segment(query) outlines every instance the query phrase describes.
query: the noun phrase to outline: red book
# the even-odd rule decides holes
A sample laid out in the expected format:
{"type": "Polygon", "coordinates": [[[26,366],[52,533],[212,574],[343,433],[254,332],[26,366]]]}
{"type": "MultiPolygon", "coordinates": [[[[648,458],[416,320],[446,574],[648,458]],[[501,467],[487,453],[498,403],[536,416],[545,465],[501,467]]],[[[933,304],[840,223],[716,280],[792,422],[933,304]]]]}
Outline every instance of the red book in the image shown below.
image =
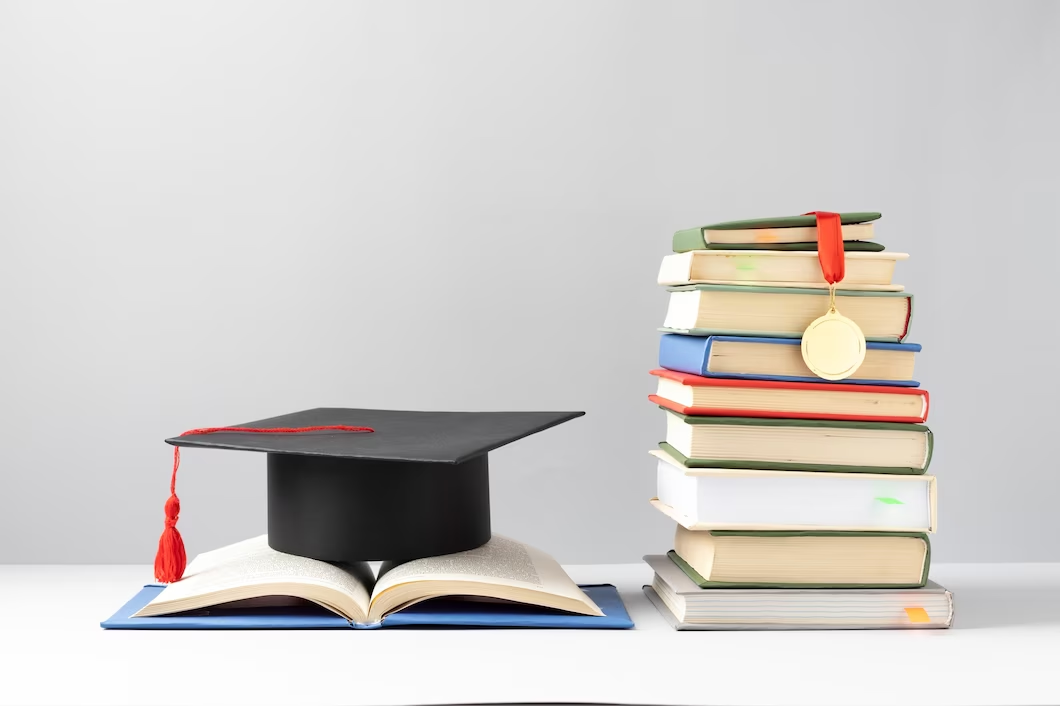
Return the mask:
{"type": "Polygon", "coordinates": [[[650,373],[660,378],[657,393],[648,397],[652,402],[679,413],[692,416],[723,416],[922,423],[928,418],[929,392],[917,388],[842,384],[747,380],[711,378],[656,368],[650,373]]]}

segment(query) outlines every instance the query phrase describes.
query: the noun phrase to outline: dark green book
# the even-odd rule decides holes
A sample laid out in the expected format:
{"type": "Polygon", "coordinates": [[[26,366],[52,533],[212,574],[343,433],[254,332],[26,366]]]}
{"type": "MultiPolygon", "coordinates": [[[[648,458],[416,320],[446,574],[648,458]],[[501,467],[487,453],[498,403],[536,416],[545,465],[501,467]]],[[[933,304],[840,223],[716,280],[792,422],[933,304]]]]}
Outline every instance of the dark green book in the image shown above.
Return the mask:
{"type": "MultiPolygon", "coordinates": [[[[689,248],[685,250],[675,250],[675,252],[684,252],[697,249],[714,250],[763,250],[786,251],[817,251],[817,242],[801,242],[799,243],[784,243],[780,244],[756,243],[706,244],[700,248],[689,248]]],[[[870,241],[844,241],[844,251],[849,252],[880,252],[885,251],[885,245],[870,241]]]]}
{"type": "Polygon", "coordinates": [[[688,416],[661,407],[667,415],[667,436],[659,446],[685,468],[715,468],[879,473],[884,474],[924,474],[929,466],[933,451],[933,436],[927,425],[906,423],[706,416],[688,416]]]}
{"type": "Polygon", "coordinates": [[[693,531],[678,527],[674,548],[667,556],[694,582],[702,589],[756,588],[920,588],[927,582],[930,564],[930,542],[927,534],[907,532],[741,531],[693,531]]]}
{"type": "MultiPolygon", "coordinates": [[[[753,229],[807,227],[816,225],[816,215],[796,215],[794,216],[772,217],[729,221],[702,226],[704,230],[742,230],[753,229]]],[[[881,212],[841,212],[840,217],[842,225],[849,225],[865,223],[875,221],[882,217],[881,212]]]]}
{"type": "MultiPolygon", "coordinates": [[[[726,249],[736,249],[733,245],[744,244],[766,245],[766,249],[801,249],[785,247],[790,244],[805,243],[813,244],[815,250],[817,240],[815,216],[793,216],[730,221],[676,231],[672,242],[674,252],[684,252],[724,245],[726,249]]],[[[860,242],[871,240],[874,236],[872,221],[879,219],[882,215],[877,212],[848,212],[840,214],[845,241],[860,242]]]]}

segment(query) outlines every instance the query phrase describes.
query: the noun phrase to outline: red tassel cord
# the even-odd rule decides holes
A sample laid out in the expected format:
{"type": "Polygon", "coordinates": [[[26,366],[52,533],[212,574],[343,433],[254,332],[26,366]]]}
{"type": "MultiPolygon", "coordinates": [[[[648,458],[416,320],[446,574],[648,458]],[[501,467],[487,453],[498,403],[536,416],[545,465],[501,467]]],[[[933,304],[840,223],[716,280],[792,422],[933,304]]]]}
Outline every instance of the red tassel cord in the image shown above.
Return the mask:
{"type": "MultiPolygon", "coordinates": [[[[160,539],[154,565],[155,580],[160,583],[174,583],[182,578],[186,565],[186,554],[182,538],[176,526],[180,510],[180,502],[175,490],[176,478],[180,463],[180,447],[174,447],[174,458],[170,483],[170,495],[165,504],[165,516],[164,529],[160,539]]],[[[367,427],[340,425],[327,425],[290,428],[219,427],[195,429],[184,432],[180,436],[200,435],[222,432],[283,434],[303,433],[321,431],[361,432],[372,433],[374,429],[367,427]]]]}
{"type": "Polygon", "coordinates": [[[163,583],[173,583],[182,577],[186,564],[186,554],[182,538],[176,527],[180,509],[180,503],[175,491],[176,474],[179,467],[180,455],[179,447],[174,447],[174,459],[170,485],[170,495],[165,504],[165,519],[163,532],[159,540],[159,544],[154,563],[154,572],[156,581],[163,583]]]}
{"type": "Polygon", "coordinates": [[[845,276],[845,257],[840,214],[830,212],[817,211],[804,214],[816,216],[819,261],[825,281],[832,284],[842,281],[845,276]]]}

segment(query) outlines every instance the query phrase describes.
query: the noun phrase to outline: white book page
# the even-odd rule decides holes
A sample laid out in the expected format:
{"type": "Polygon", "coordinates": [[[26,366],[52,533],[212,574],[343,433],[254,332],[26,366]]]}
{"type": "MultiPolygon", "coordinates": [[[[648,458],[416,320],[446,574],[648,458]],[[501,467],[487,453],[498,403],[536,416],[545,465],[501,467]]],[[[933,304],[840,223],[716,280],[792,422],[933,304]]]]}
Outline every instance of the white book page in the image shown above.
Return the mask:
{"type": "Polygon", "coordinates": [[[528,592],[557,596],[582,605],[586,614],[602,615],[601,611],[570,578],[553,558],[540,550],[503,536],[494,534],[491,540],[481,547],[463,552],[414,560],[392,568],[378,578],[373,595],[372,614],[380,613],[375,604],[386,592],[403,588],[402,593],[416,594],[411,602],[402,603],[401,608],[416,601],[443,595],[480,595],[506,598],[509,592],[502,589],[514,589],[513,598],[517,595],[525,597],[528,592]],[[422,588],[409,584],[423,584],[422,588]],[[500,586],[502,590],[488,590],[500,586]]]}
{"type": "Polygon", "coordinates": [[[161,615],[160,609],[169,606],[176,610],[185,610],[266,595],[290,595],[320,603],[333,610],[337,607],[325,600],[328,593],[341,594],[345,603],[352,603],[366,615],[369,599],[370,573],[357,572],[353,566],[349,571],[325,562],[279,552],[269,547],[266,534],[261,536],[198,555],[188,566],[182,579],[169,585],[136,615],[161,615]]]}

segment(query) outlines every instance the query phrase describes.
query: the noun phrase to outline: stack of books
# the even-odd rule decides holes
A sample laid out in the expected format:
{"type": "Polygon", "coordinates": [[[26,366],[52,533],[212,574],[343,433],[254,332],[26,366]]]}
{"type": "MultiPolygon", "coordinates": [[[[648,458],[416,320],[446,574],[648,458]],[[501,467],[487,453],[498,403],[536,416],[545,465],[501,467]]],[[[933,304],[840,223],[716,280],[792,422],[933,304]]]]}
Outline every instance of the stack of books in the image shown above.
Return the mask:
{"type": "Polygon", "coordinates": [[[934,442],[926,422],[930,397],[912,377],[919,345],[908,342],[914,298],[892,280],[896,263],[908,255],[888,252],[873,239],[878,213],[841,213],[846,273],[835,296],[838,311],[858,324],[867,339],[864,361],[852,376],[835,383],[816,377],[802,359],[801,336],[808,325],[828,310],[829,290],[819,266],[815,216],[733,222],[676,232],[671,255],[664,258],[658,279],[671,293],[660,344],[657,393],[649,397],[666,415],[666,437],[652,453],[657,465],[657,495],[652,505],[677,523],[673,551],[644,558],[656,573],[645,593],[676,629],[942,628],[952,624],[952,596],[929,579],[930,541],[936,526],[936,482],[927,472],[934,442]]]}

